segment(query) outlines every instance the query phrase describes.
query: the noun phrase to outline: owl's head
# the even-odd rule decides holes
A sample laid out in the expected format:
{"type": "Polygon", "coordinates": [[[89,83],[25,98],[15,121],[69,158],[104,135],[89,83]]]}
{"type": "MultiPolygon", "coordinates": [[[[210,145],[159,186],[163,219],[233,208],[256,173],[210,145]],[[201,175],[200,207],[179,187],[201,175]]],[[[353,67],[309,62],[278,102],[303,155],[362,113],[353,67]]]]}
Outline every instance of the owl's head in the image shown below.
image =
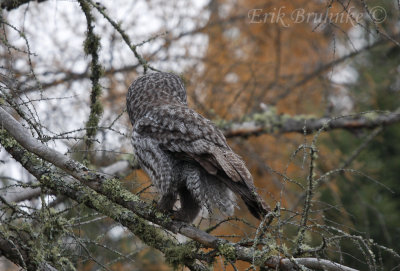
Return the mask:
{"type": "Polygon", "coordinates": [[[187,102],[186,90],[182,81],[180,77],[172,73],[159,72],[155,73],[151,73],[141,76],[134,81],[128,90],[136,93],[133,95],[138,95],[138,92],[144,92],[151,96],[162,97],[165,95],[169,95],[172,99],[177,99],[178,102],[186,104],[187,102]]]}
{"type": "Polygon", "coordinates": [[[182,105],[187,105],[187,99],[185,87],[180,77],[172,73],[159,72],[155,73],[151,73],[141,76],[134,81],[129,88],[127,96],[127,105],[128,113],[133,124],[135,119],[142,116],[142,114],[146,111],[148,106],[154,106],[157,104],[161,104],[166,103],[171,104],[178,103],[182,105]]]}

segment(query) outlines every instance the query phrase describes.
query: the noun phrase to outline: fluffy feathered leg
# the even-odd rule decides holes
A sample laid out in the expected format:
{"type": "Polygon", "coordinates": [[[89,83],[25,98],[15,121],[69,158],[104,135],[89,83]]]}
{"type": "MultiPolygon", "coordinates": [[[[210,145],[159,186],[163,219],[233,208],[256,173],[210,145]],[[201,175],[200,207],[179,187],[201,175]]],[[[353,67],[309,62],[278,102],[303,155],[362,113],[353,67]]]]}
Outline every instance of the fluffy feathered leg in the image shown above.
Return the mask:
{"type": "Polygon", "coordinates": [[[180,199],[181,207],[174,215],[176,219],[190,223],[191,222],[196,218],[200,211],[201,210],[201,206],[199,204],[188,190],[186,187],[181,187],[178,192],[180,199]]]}
{"type": "Polygon", "coordinates": [[[162,195],[162,196],[158,203],[158,208],[164,211],[171,212],[175,203],[177,200],[177,195],[174,193],[169,193],[162,195]]]}

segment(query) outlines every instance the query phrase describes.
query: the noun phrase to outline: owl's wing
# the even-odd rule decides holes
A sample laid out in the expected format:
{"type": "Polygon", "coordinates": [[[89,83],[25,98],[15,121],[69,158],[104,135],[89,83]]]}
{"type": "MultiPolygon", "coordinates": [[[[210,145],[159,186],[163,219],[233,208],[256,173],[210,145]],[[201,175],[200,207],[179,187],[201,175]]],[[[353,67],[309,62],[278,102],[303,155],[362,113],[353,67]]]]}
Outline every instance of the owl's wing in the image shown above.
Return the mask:
{"type": "Polygon", "coordinates": [[[268,209],[263,201],[258,195],[254,186],[252,177],[241,158],[230,149],[222,132],[212,124],[212,122],[186,106],[174,105],[162,105],[155,108],[146,114],[146,116],[137,121],[134,128],[135,132],[141,135],[150,137],[157,140],[161,148],[169,153],[178,159],[198,164],[208,173],[216,177],[227,185],[231,190],[240,195],[246,204],[250,211],[255,217],[260,218],[268,212],[268,209]]]}

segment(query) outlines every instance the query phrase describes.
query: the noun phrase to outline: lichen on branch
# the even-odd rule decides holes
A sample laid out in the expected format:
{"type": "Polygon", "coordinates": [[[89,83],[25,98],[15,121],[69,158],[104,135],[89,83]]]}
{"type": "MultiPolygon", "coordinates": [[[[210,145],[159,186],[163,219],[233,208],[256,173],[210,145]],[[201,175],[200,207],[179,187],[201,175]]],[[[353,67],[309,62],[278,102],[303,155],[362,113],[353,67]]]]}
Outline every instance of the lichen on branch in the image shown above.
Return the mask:
{"type": "Polygon", "coordinates": [[[90,79],[92,83],[92,87],[90,99],[90,112],[88,120],[86,123],[86,136],[85,141],[86,151],[84,157],[84,161],[88,161],[90,157],[89,154],[93,146],[94,139],[96,135],[100,119],[103,112],[103,107],[100,101],[102,90],[100,83],[100,79],[102,75],[102,68],[99,62],[100,41],[100,37],[94,33],[94,18],[91,12],[91,7],[88,2],[83,0],[79,0],[79,3],[84,14],[86,18],[87,25],[87,29],[86,38],[84,42],[84,50],[85,54],[91,56],[91,63],[90,68],[91,72],[90,79]]]}

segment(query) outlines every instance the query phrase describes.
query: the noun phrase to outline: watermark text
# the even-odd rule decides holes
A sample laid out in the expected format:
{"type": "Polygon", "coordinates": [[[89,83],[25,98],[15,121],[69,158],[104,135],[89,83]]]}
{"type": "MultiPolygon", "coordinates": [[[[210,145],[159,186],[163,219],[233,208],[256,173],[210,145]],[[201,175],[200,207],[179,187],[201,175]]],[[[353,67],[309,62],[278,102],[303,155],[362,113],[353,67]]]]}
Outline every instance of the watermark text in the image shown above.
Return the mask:
{"type": "Polygon", "coordinates": [[[269,11],[266,11],[262,9],[252,9],[248,11],[248,19],[250,24],[271,23],[279,24],[285,27],[289,27],[294,24],[304,23],[321,24],[326,24],[330,23],[339,24],[346,24],[350,23],[354,26],[361,23],[366,16],[375,23],[381,23],[386,19],[387,15],[386,11],[383,7],[377,6],[372,8],[366,13],[360,13],[357,9],[350,7],[345,11],[337,13],[329,12],[329,8],[325,13],[310,12],[303,8],[298,8],[294,10],[288,11],[284,5],[278,8],[274,8],[269,11]]]}

